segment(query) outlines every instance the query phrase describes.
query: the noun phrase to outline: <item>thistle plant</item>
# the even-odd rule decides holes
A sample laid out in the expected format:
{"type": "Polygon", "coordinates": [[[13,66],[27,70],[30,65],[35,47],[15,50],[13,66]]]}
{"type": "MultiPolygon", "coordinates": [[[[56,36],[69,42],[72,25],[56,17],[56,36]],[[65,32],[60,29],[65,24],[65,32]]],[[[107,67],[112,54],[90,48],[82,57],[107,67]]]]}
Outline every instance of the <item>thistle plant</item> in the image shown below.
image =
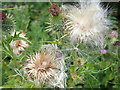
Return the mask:
{"type": "MultiPolygon", "coordinates": [[[[65,88],[120,88],[120,71],[119,73],[120,57],[119,53],[120,51],[120,38],[119,34],[120,29],[119,25],[119,21],[117,17],[113,16],[113,12],[108,6],[104,8],[104,4],[99,0],[95,2],[86,0],[84,1],[80,0],[80,2],[47,2],[41,3],[43,2],[37,3],[9,3],[12,5],[12,9],[8,7],[0,10],[4,10],[0,14],[2,17],[0,21],[5,23],[2,24],[3,32],[9,28],[11,32],[9,33],[2,34],[2,43],[0,47],[3,47],[0,50],[2,54],[2,60],[0,61],[0,65],[2,65],[2,87],[5,88],[65,88]],[[13,25],[10,27],[4,26],[4,24],[8,24],[9,20],[9,25],[13,25]],[[16,20],[16,24],[12,24],[15,22],[16,20]],[[10,17],[7,19],[8,15],[10,17]]],[[[3,5],[7,6],[8,3],[3,3],[3,5]]]]}
{"type": "MultiPolygon", "coordinates": [[[[23,53],[21,52],[23,52],[25,48],[29,47],[29,46],[26,41],[22,40],[12,40],[9,45],[11,45],[9,46],[13,49],[13,53],[16,55],[19,55],[23,53]]],[[[28,38],[26,36],[25,38],[25,33],[15,32],[14,32],[10,35],[14,36],[16,34],[20,37],[26,39],[28,38]]]]}
{"type": "Polygon", "coordinates": [[[65,72],[66,69],[63,55],[59,55],[59,56],[57,55],[61,53],[58,51],[56,46],[52,45],[48,44],[50,45],[44,45],[41,47],[41,51],[38,51],[40,52],[34,54],[27,59],[27,63],[24,68],[25,75],[26,73],[28,77],[28,79],[33,79],[34,83],[38,86],[43,84],[47,84],[46,83],[50,86],[58,87],[63,88],[64,88],[65,83],[66,85],[66,80],[65,80],[67,76],[65,72]]]}
{"type": "Polygon", "coordinates": [[[103,45],[109,29],[109,25],[111,24],[110,20],[107,17],[108,13],[107,8],[105,9],[102,8],[100,4],[100,1],[96,2],[88,1],[83,1],[85,2],[81,2],[77,5],[71,6],[73,5],[63,5],[62,8],[62,13],[64,18],[65,18],[64,22],[64,26],[65,32],[69,34],[70,40],[71,41],[75,43],[76,42],[80,43],[84,43],[97,46],[101,46],[103,45]]]}
{"type": "Polygon", "coordinates": [[[15,29],[15,25],[16,23],[14,18],[13,15],[12,16],[9,12],[8,14],[4,12],[2,12],[0,13],[2,17],[2,29],[3,33],[8,32],[13,32],[15,29]]]}

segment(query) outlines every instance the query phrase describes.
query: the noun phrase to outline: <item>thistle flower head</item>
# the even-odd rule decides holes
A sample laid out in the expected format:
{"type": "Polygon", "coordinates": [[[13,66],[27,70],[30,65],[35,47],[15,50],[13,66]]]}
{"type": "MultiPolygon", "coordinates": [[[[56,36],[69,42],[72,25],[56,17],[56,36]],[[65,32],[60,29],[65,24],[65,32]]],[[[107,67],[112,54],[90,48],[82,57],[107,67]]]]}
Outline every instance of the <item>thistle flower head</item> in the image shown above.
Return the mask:
{"type": "Polygon", "coordinates": [[[11,33],[11,37],[12,36],[16,35],[14,34],[18,35],[19,33],[19,37],[21,37],[27,39],[29,38],[25,37],[26,35],[26,33],[22,32],[24,33],[19,32],[15,32],[15,31],[11,33]]]}
{"type": "Polygon", "coordinates": [[[102,51],[101,49],[101,54],[106,54],[107,52],[104,48],[102,51]]]}
{"type": "Polygon", "coordinates": [[[57,48],[53,45],[44,45],[41,47],[41,51],[35,54],[34,54],[27,59],[27,62],[24,68],[25,75],[26,73],[28,77],[28,79],[29,79],[34,81],[36,85],[45,84],[49,86],[60,87],[64,87],[65,83],[66,76],[65,69],[65,63],[63,59],[64,59],[63,56],[59,57],[60,58],[56,57],[56,55],[58,52],[57,48]]]}
{"type": "Polygon", "coordinates": [[[111,38],[118,38],[118,32],[114,30],[109,34],[110,39],[111,38]]]}
{"type": "Polygon", "coordinates": [[[16,23],[14,19],[13,15],[12,15],[8,13],[8,14],[4,12],[1,13],[0,11],[0,18],[2,14],[2,18],[1,17],[0,22],[1,20],[2,19],[2,31],[7,32],[12,32],[15,28],[16,23]]]}
{"type": "Polygon", "coordinates": [[[50,6],[49,10],[50,12],[53,16],[58,16],[60,12],[60,9],[58,5],[54,3],[50,6]]]}
{"type": "Polygon", "coordinates": [[[4,12],[0,12],[0,22],[2,22],[6,20],[6,13],[4,12]]]}
{"type": "MultiPolygon", "coordinates": [[[[15,55],[19,55],[23,53],[21,52],[23,52],[25,48],[29,47],[29,46],[26,41],[22,40],[12,40],[9,45],[10,45],[11,49],[12,47],[13,52],[15,55]]],[[[21,37],[25,39],[27,39],[27,37],[25,37],[25,33],[23,33],[19,34],[21,32],[17,32],[15,33],[20,35],[18,36],[21,37]]],[[[13,36],[14,36],[15,32],[14,32],[10,35],[13,36]]]]}
{"type": "Polygon", "coordinates": [[[65,19],[64,28],[67,34],[68,33],[70,37],[70,40],[73,42],[85,43],[94,45],[98,46],[102,44],[103,44],[105,38],[106,32],[109,28],[108,26],[110,23],[110,22],[107,18],[107,9],[105,10],[100,6],[100,2],[84,1],[85,2],[80,2],[79,4],[75,6],[67,5],[63,5],[62,8],[62,13],[64,14],[62,14],[65,19]]]}

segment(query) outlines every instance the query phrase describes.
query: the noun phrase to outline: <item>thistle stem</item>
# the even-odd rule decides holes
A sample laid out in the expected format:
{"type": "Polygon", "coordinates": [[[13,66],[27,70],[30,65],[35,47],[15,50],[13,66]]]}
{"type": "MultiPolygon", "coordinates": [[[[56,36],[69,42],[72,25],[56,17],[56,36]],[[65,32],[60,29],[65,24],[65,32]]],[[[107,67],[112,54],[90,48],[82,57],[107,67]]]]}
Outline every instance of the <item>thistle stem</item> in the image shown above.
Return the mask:
{"type": "Polygon", "coordinates": [[[52,5],[52,1],[50,0],[49,0],[50,4],[51,5],[52,5]]]}

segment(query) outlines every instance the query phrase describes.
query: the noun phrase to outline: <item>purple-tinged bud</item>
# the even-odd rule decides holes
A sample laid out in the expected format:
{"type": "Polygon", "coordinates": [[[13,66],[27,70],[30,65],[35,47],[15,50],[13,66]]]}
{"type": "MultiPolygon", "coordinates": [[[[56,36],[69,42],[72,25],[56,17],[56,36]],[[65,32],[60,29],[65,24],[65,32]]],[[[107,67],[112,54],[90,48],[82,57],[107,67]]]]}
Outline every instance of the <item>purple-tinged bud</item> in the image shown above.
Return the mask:
{"type": "Polygon", "coordinates": [[[60,9],[58,5],[53,3],[50,7],[49,9],[50,13],[54,16],[58,16],[60,12],[60,9]]]}
{"type": "Polygon", "coordinates": [[[104,48],[102,51],[101,49],[101,54],[106,54],[107,52],[104,48]]]}
{"type": "Polygon", "coordinates": [[[118,32],[114,30],[113,30],[109,36],[111,38],[118,38],[118,32]]]}
{"type": "Polygon", "coordinates": [[[6,20],[6,13],[4,12],[0,12],[0,22],[2,22],[6,20]]]}
{"type": "Polygon", "coordinates": [[[56,52],[56,58],[61,58],[63,55],[64,54],[60,52],[56,52]]]}

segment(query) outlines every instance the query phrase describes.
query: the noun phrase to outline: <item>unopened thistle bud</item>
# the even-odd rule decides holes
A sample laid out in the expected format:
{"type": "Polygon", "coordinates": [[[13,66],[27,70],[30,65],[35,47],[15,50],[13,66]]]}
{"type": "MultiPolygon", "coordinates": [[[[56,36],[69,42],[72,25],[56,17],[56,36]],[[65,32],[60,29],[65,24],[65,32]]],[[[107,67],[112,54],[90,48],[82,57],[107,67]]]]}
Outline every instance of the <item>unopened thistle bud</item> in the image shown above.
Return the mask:
{"type": "Polygon", "coordinates": [[[107,52],[104,48],[102,51],[101,49],[101,54],[106,54],[107,52]]]}
{"type": "Polygon", "coordinates": [[[120,41],[115,41],[113,45],[114,46],[120,46],[120,41]]]}
{"type": "Polygon", "coordinates": [[[15,29],[15,25],[16,23],[14,19],[13,15],[5,13],[6,12],[2,12],[1,14],[0,12],[0,21],[2,21],[2,31],[11,32],[15,29]],[[1,17],[2,14],[2,19],[1,17]]]}
{"type": "Polygon", "coordinates": [[[6,16],[7,17],[5,12],[0,12],[0,22],[2,22],[6,20],[6,16]]]}
{"type": "Polygon", "coordinates": [[[53,16],[58,16],[60,12],[60,9],[58,5],[54,3],[50,6],[49,10],[50,12],[53,16]]]}

